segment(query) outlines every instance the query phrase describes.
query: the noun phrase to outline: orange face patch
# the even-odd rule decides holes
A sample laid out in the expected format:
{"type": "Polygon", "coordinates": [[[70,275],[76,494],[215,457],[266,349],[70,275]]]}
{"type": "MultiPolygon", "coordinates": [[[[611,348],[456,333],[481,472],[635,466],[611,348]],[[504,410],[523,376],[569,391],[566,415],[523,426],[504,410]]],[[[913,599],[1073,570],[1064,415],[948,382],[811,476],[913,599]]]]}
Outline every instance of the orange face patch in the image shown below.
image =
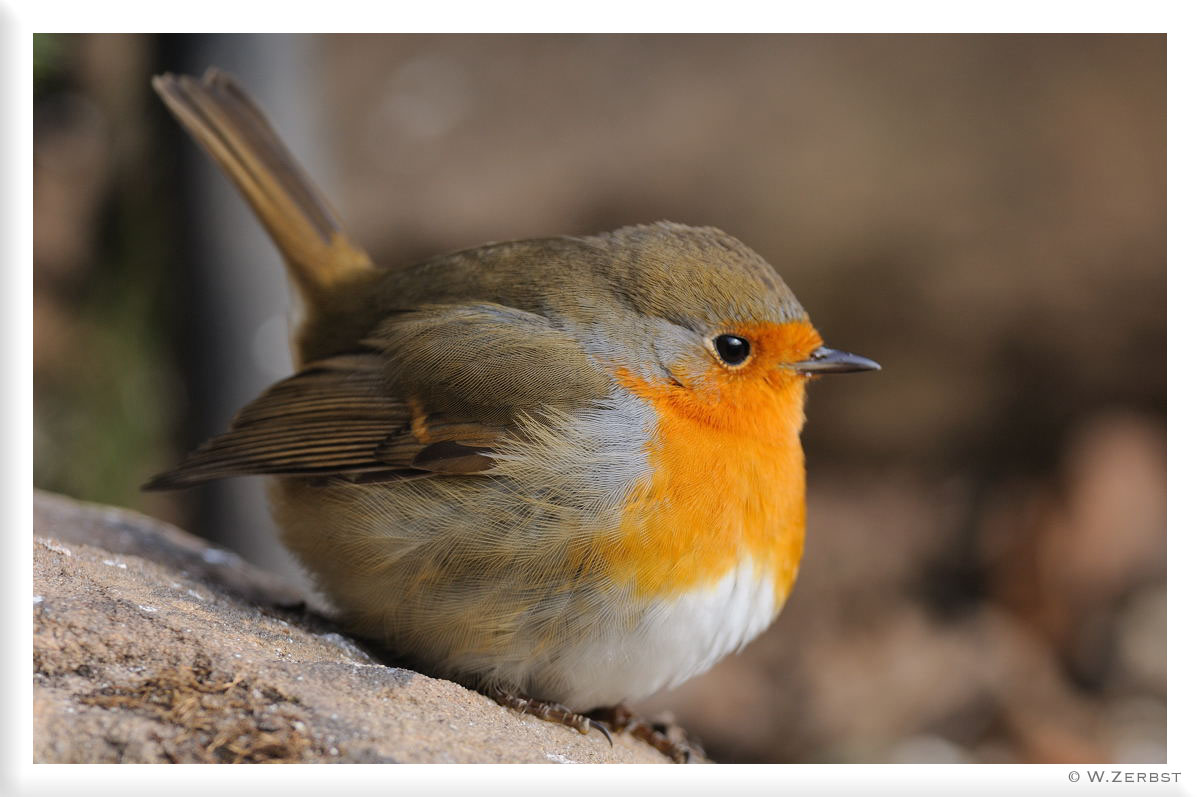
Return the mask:
{"type": "Polygon", "coordinates": [[[621,369],[616,376],[627,389],[651,403],[658,413],[658,433],[646,444],[652,477],[626,504],[619,532],[600,545],[604,550],[589,550],[588,561],[605,563],[615,581],[633,581],[639,593],[666,597],[716,583],[748,556],[763,574],[774,579],[777,607],[787,598],[803,551],[805,522],[804,458],[798,437],[803,424],[804,378],[780,365],[805,359],[822,341],[810,324],[806,323],[733,325],[724,331],[744,337],[751,342],[751,355],[744,365],[732,369],[715,360],[696,385],[648,381],[621,369]]]}

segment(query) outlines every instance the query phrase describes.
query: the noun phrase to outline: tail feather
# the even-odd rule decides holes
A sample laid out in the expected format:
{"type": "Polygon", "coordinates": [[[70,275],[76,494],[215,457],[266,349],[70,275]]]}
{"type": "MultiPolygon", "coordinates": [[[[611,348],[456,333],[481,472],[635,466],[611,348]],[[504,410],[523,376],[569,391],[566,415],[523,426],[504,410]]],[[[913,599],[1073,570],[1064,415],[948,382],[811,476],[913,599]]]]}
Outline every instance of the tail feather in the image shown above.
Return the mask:
{"type": "Polygon", "coordinates": [[[242,193],[282,253],[295,283],[308,306],[319,302],[328,289],[354,273],[374,267],[368,255],[347,238],[335,214],[281,140],[259,108],[230,75],[213,68],[201,80],[167,73],[153,78],[153,87],[183,126],[214,159],[242,193]]]}

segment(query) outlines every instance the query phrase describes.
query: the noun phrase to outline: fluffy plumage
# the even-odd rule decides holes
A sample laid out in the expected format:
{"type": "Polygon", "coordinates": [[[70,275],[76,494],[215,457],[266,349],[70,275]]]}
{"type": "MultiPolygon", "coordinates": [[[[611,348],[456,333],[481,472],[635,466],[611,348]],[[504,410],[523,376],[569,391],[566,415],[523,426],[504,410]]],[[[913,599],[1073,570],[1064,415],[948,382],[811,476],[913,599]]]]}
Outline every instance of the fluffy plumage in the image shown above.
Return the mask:
{"type": "Polygon", "coordinates": [[[794,368],[822,344],[801,306],[773,269],[741,242],[718,230],[658,222],[604,234],[494,244],[399,268],[377,268],[348,238],[258,110],[228,76],[212,71],[202,81],[163,75],[154,84],[173,112],[230,175],[279,245],[306,306],[305,320],[294,336],[299,373],[274,385],[239,414],[230,427],[149,486],[178,487],[237,474],[275,474],[271,497],[283,538],[354,627],[436,673],[477,685],[494,685],[583,710],[643,696],[702,671],[764,629],[780,608],[795,577],[804,542],[804,461],[800,445],[805,375],[794,368]],[[721,362],[710,341],[724,332],[750,340],[751,358],[735,369],[721,362]]]}

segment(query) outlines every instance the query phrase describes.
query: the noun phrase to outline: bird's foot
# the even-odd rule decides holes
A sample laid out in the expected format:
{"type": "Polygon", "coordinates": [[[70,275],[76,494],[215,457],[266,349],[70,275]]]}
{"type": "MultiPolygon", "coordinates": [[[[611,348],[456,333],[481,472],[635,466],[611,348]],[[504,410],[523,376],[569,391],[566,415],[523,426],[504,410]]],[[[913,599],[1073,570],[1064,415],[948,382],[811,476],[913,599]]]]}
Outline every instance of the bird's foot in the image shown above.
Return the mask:
{"type": "Polygon", "coordinates": [[[588,715],[596,728],[606,726],[616,732],[626,732],[650,745],[676,763],[688,763],[694,758],[703,757],[704,751],[697,742],[691,739],[681,727],[671,722],[648,722],[622,703],[612,707],[593,710],[588,715]]]}
{"type": "Polygon", "coordinates": [[[585,735],[593,728],[599,730],[612,747],[612,739],[608,729],[605,725],[592,721],[589,717],[574,712],[561,704],[537,700],[524,697],[499,687],[492,687],[486,690],[486,694],[501,705],[515,710],[522,714],[528,714],[543,720],[572,728],[585,735]]]}

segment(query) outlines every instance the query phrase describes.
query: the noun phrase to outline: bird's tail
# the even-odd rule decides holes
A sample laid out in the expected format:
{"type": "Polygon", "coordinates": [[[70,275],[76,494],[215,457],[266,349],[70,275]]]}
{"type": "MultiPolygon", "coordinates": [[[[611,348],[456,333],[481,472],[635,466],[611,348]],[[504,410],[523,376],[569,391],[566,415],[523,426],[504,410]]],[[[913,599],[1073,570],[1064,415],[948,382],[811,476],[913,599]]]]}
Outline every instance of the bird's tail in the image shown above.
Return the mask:
{"type": "Polygon", "coordinates": [[[165,74],[154,77],[151,84],[177,119],[215,160],[238,188],[282,253],[292,279],[308,307],[321,304],[331,287],[373,266],[369,256],[345,236],[338,218],[280,139],[258,106],[230,75],[212,67],[201,79],[165,74]]]}

